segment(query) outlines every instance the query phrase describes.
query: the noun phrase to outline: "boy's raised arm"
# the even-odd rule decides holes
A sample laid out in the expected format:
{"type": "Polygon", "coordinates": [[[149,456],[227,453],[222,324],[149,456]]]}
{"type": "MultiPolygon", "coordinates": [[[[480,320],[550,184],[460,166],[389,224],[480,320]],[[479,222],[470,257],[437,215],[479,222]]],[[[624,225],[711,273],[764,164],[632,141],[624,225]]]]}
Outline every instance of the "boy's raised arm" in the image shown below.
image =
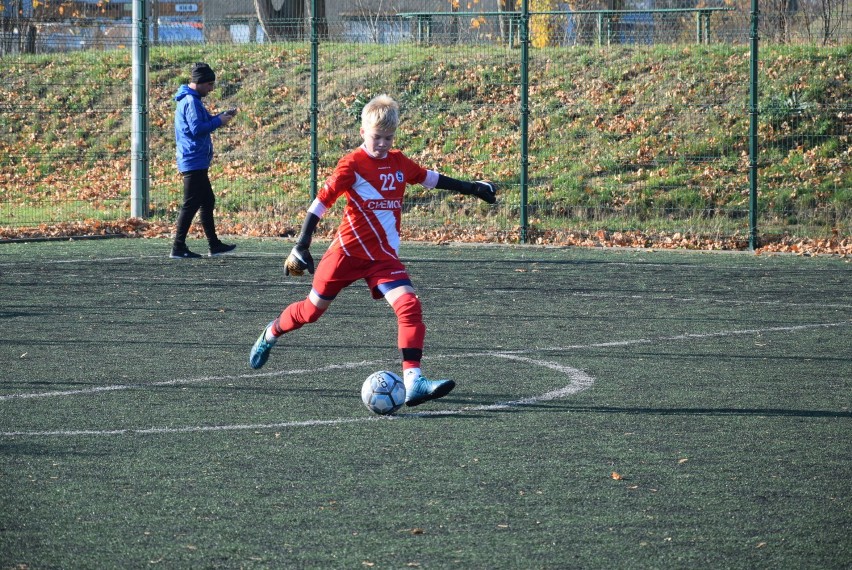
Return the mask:
{"type": "Polygon", "coordinates": [[[478,181],[470,182],[458,180],[441,174],[439,174],[435,188],[448,190],[467,195],[473,195],[490,204],[496,203],[496,192],[497,188],[494,183],[485,181],[478,181]]]}

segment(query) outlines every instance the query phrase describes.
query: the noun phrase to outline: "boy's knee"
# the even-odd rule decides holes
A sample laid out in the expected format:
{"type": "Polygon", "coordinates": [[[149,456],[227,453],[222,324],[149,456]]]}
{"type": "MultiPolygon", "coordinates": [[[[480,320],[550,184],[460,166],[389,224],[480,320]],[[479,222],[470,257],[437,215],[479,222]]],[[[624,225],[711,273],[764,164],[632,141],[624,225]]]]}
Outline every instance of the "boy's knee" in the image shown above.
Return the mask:
{"type": "Polygon", "coordinates": [[[422,322],[422,307],[419,298],[413,293],[406,293],[398,298],[393,304],[393,308],[400,322],[409,323],[418,323],[422,322]]]}
{"type": "Polygon", "coordinates": [[[327,309],[318,307],[312,303],[309,299],[304,299],[299,306],[299,316],[301,321],[306,324],[316,322],[327,309]]]}

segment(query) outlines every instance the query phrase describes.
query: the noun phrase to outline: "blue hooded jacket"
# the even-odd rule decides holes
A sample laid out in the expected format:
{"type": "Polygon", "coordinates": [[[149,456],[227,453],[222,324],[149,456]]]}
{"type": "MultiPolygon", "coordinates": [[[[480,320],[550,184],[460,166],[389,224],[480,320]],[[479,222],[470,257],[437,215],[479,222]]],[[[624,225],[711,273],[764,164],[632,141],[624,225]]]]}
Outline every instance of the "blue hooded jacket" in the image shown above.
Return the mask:
{"type": "Polygon", "coordinates": [[[189,171],[209,168],[213,157],[213,146],[210,134],[223,124],[219,116],[212,116],[205,108],[198,93],[187,85],[181,85],[174,98],[177,102],[175,117],[176,158],[178,170],[183,173],[189,171]]]}

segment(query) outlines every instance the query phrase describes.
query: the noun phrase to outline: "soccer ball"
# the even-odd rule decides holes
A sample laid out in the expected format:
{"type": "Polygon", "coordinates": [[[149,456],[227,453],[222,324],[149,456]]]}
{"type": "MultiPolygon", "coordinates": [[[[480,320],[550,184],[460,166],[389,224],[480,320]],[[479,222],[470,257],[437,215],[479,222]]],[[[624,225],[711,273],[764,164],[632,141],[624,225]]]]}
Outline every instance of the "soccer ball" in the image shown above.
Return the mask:
{"type": "Polygon", "coordinates": [[[370,375],[363,383],[361,391],[361,397],[364,404],[371,411],[379,415],[390,415],[397,411],[405,402],[406,391],[402,379],[391,371],[379,371],[370,375]]]}

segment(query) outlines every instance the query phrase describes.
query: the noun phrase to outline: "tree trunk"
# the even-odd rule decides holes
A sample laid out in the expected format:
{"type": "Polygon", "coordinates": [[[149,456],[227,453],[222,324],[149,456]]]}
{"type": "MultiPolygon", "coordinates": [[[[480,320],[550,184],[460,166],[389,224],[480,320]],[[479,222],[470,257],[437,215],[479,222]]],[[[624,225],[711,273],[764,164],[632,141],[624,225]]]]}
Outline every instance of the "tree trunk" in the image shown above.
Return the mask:
{"type": "MultiPolygon", "coordinates": [[[[257,15],[265,34],[270,41],[297,40],[304,40],[305,32],[306,0],[255,0],[255,6],[257,15]]],[[[322,7],[321,13],[325,13],[324,0],[319,0],[322,7]]]]}

